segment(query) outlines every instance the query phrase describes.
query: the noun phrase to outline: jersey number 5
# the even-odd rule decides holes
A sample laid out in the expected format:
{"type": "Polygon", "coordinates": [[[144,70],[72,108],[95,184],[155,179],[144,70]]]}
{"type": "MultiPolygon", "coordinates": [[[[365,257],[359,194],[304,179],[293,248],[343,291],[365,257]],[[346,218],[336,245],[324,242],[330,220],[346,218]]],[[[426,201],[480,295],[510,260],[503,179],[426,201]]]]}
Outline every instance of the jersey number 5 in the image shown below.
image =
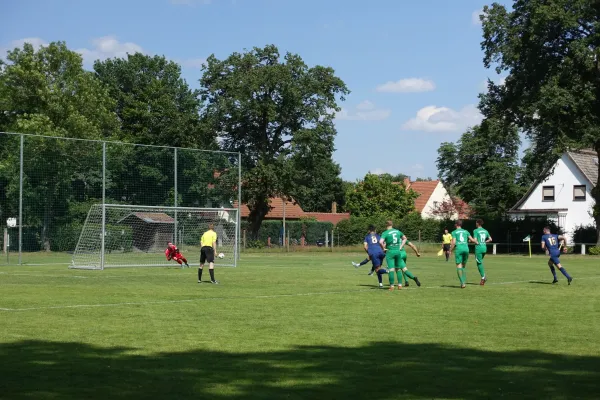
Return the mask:
{"type": "Polygon", "coordinates": [[[393,244],[397,244],[398,242],[398,238],[396,233],[394,232],[393,234],[392,232],[393,244]]]}

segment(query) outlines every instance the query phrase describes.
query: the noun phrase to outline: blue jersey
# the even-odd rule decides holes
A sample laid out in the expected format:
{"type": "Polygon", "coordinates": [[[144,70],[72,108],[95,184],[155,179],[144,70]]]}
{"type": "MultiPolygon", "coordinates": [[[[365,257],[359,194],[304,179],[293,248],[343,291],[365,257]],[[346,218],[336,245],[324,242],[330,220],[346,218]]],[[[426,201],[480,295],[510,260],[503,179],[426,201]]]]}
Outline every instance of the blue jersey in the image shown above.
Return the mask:
{"type": "Polygon", "coordinates": [[[379,235],[375,233],[369,233],[365,238],[364,242],[368,244],[368,248],[367,250],[369,254],[375,254],[382,253],[383,251],[379,243],[380,239],[379,235]]]}
{"type": "Polygon", "coordinates": [[[550,254],[560,254],[560,251],[558,235],[554,234],[548,234],[542,236],[542,240],[544,243],[550,254]]]}

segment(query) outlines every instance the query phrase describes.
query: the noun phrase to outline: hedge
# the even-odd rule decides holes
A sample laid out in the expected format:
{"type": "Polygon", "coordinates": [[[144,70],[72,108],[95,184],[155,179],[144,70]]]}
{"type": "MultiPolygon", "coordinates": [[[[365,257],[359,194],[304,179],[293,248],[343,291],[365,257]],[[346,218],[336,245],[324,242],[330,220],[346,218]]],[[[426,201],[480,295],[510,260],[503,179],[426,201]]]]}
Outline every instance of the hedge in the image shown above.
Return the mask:
{"type": "MultiPolygon", "coordinates": [[[[321,222],[309,220],[302,220],[298,221],[286,221],[286,237],[288,232],[290,239],[299,242],[304,235],[307,244],[315,245],[318,240],[325,240],[325,232],[331,233],[334,228],[333,224],[329,222],[321,222]]],[[[282,227],[282,220],[267,220],[263,221],[258,236],[258,241],[262,243],[267,243],[269,236],[273,245],[278,245],[282,227]]],[[[242,231],[249,231],[249,221],[242,221],[241,227],[242,231]]],[[[247,246],[250,241],[250,236],[247,232],[247,246]]],[[[255,247],[260,245],[256,243],[251,244],[255,247]]]]}

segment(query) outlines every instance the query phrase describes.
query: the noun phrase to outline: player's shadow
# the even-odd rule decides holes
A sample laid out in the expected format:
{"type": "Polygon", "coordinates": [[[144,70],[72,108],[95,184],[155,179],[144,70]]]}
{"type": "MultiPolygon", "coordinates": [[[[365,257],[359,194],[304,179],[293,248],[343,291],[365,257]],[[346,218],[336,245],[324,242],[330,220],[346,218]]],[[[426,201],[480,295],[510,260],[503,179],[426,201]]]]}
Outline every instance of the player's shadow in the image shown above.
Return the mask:
{"type": "Polygon", "coordinates": [[[549,285],[553,285],[552,282],[542,281],[529,281],[530,284],[536,284],[549,285]]]}
{"type": "Polygon", "coordinates": [[[600,356],[561,355],[536,351],[507,351],[497,352],[427,343],[413,344],[392,341],[371,343],[360,347],[322,346],[305,346],[276,351],[261,351],[229,353],[198,348],[190,351],[141,354],[135,349],[98,347],[74,342],[21,341],[0,344],[0,398],[119,399],[348,399],[380,399],[403,398],[425,399],[446,398],[477,399],[507,398],[524,399],[549,399],[560,398],[597,399],[600,392],[600,356]]]}

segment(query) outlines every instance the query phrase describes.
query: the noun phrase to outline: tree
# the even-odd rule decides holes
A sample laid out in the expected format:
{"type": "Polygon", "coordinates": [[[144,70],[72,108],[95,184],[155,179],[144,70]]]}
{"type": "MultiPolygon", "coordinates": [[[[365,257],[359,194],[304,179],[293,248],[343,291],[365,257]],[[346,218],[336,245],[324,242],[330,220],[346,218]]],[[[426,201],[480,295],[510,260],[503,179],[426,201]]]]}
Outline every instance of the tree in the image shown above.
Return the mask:
{"type": "Polygon", "coordinates": [[[200,119],[200,103],[198,90],[191,90],[186,82],[181,76],[181,68],[177,63],[168,60],[163,56],[150,56],[139,53],[127,55],[126,59],[117,58],[94,62],[94,69],[98,78],[108,87],[111,97],[115,99],[116,105],[115,110],[121,122],[121,135],[124,140],[135,143],[179,147],[196,147],[208,149],[217,149],[216,136],[207,132],[200,119]]]}
{"type": "MultiPolygon", "coordinates": [[[[274,45],[241,53],[234,53],[224,60],[219,60],[213,55],[208,58],[200,81],[202,99],[205,103],[205,121],[212,130],[219,133],[222,149],[242,153],[243,180],[242,199],[250,208],[249,223],[252,237],[256,237],[263,219],[270,209],[269,198],[276,196],[290,197],[308,189],[313,180],[307,175],[314,173],[308,166],[330,162],[334,147],[335,130],[332,111],[340,111],[336,101],[349,93],[343,81],[336,76],[332,68],[320,66],[308,67],[299,55],[287,53],[281,61],[279,51],[274,45]]],[[[318,173],[329,173],[329,178],[323,179],[324,185],[339,185],[330,175],[338,173],[338,169],[330,165],[318,173]]],[[[324,193],[333,192],[334,188],[322,186],[318,189],[324,193]]]]}
{"type": "Polygon", "coordinates": [[[461,219],[461,215],[468,215],[470,212],[470,208],[464,202],[459,199],[455,198],[451,198],[443,201],[437,204],[431,211],[432,214],[446,220],[449,220],[457,217],[461,219]]]}
{"type": "Polygon", "coordinates": [[[425,178],[417,177],[415,181],[418,182],[430,182],[434,180],[430,177],[425,178]]]}
{"type": "MultiPolygon", "coordinates": [[[[500,118],[514,124],[528,135],[536,150],[536,155],[554,159],[568,148],[592,147],[600,156],[600,3],[592,0],[555,0],[551,2],[535,0],[514,2],[512,11],[497,3],[484,7],[482,48],[485,54],[483,59],[485,67],[509,73],[503,86],[488,82],[488,93],[481,96],[480,108],[486,116],[500,118]]],[[[600,244],[600,182],[596,182],[592,193],[595,201],[594,216],[600,244]]]]}
{"type": "Polygon", "coordinates": [[[359,217],[371,217],[384,216],[388,218],[402,217],[416,209],[414,203],[418,195],[412,189],[407,190],[403,183],[395,184],[390,177],[383,175],[367,174],[363,180],[358,182],[346,195],[346,209],[353,215],[359,217]]]}
{"type": "MultiPolygon", "coordinates": [[[[7,59],[10,63],[0,65],[0,106],[2,110],[0,121],[0,130],[60,137],[87,139],[111,139],[118,131],[118,122],[113,110],[114,104],[106,89],[91,73],[83,69],[81,55],[69,50],[63,42],[56,42],[35,51],[31,44],[25,43],[22,49],[18,48],[8,52],[7,59]]],[[[68,219],[68,210],[73,200],[82,201],[99,195],[101,167],[101,146],[92,142],[87,143],[26,136],[24,152],[24,225],[41,228],[41,242],[44,250],[50,250],[50,232],[58,221],[68,219]]],[[[5,160],[0,167],[0,180],[6,188],[4,196],[6,203],[1,205],[2,209],[16,215],[16,202],[8,199],[18,199],[19,181],[19,161],[18,142],[9,137],[0,148],[0,159],[5,160]]]]}
{"type": "Polygon", "coordinates": [[[502,215],[515,204],[523,193],[523,189],[516,183],[520,169],[518,162],[518,153],[520,142],[519,134],[514,126],[507,125],[497,120],[484,120],[481,124],[470,129],[462,135],[457,143],[443,142],[438,150],[437,166],[442,182],[454,193],[467,202],[474,211],[481,216],[496,217],[502,215]]]}

